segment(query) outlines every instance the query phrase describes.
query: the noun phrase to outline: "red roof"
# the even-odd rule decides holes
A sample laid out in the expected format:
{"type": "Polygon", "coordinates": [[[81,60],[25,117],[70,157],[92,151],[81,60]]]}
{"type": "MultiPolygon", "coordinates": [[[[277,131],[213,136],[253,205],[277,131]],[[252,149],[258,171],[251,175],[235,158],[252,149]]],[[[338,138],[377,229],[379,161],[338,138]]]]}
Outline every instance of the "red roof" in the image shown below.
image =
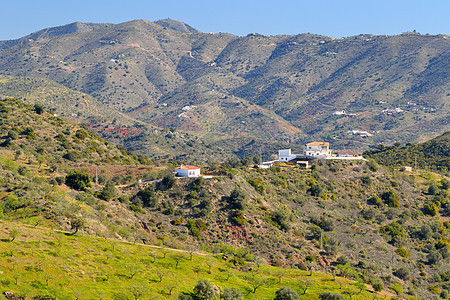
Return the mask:
{"type": "Polygon", "coordinates": [[[179,167],[175,169],[188,170],[195,170],[200,169],[199,167],[188,165],[182,165],[179,167]]]}

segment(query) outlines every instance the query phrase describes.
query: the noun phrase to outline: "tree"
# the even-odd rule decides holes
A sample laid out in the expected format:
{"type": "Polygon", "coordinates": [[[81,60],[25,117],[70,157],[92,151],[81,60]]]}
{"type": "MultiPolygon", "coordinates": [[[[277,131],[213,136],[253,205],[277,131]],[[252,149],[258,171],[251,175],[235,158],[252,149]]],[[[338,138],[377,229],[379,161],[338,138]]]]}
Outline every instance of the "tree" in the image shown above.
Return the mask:
{"type": "Polygon", "coordinates": [[[387,191],[381,195],[381,199],[383,200],[385,204],[391,207],[396,207],[396,208],[400,206],[399,201],[400,199],[398,195],[397,195],[392,191],[387,191]]]}
{"type": "Polygon", "coordinates": [[[276,291],[276,298],[275,296],[274,300],[298,300],[299,298],[299,296],[292,288],[288,287],[283,287],[276,291]]]}
{"type": "Polygon", "coordinates": [[[220,295],[220,299],[227,300],[242,300],[243,298],[242,292],[235,288],[225,288],[224,293],[223,291],[220,295]]]}
{"type": "Polygon", "coordinates": [[[247,279],[252,287],[252,293],[256,293],[257,289],[261,287],[262,286],[267,284],[267,280],[263,278],[257,276],[253,276],[247,279]]]}
{"type": "Polygon", "coordinates": [[[229,197],[228,198],[228,202],[231,207],[231,208],[235,209],[242,210],[245,208],[245,195],[241,190],[236,187],[231,193],[229,197]]]}
{"type": "Polygon", "coordinates": [[[213,286],[208,280],[199,280],[195,286],[194,289],[194,294],[196,295],[197,299],[201,299],[206,300],[215,299],[216,294],[215,293],[213,286]]]}
{"type": "Polygon", "coordinates": [[[151,187],[141,190],[135,196],[141,200],[143,205],[149,207],[155,207],[158,201],[157,202],[157,197],[155,196],[155,192],[153,188],[151,187]]]}
{"type": "Polygon", "coordinates": [[[167,174],[161,181],[158,186],[160,190],[169,190],[175,186],[176,184],[176,179],[174,175],[170,173],[171,174],[167,174]]]}
{"type": "Polygon", "coordinates": [[[130,287],[130,290],[134,298],[134,300],[137,300],[141,298],[146,292],[146,290],[144,286],[140,285],[134,285],[130,287]]]}
{"type": "Polygon", "coordinates": [[[186,258],[184,256],[183,254],[177,254],[173,256],[174,261],[175,259],[176,265],[175,267],[178,268],[179,263],[186,258]]]}
{"type": "Polygon", "coordinates": [[[108,181],[104,187],[96,196],[101,199],[107,201],[108,201],[116,197],[117,197],[117,191],[113,182],[112,181],[108,181]]]}
{"type": "Polygon", "coordinates": [[[255,164],[259,165],[261,162],[261,156],[257,155],[256,154],[253,158],[253,160],[254,164],[255,164]]]}
{"type": "Polygon", "coordinates": [[[81,229],[85,226],[85,220],[83,218],[77,217],[79,218],[72,219],[71,222],[71,229],[76,230],[73,232],[73,236],[74,235],[81,229]]]}
{"type": "Polygon", "coordinates": [[[308,288],[314,285],[314,281],[309,279],[304,279],[306,280],[300,280],[298,284],[300,289],[301,289],[303,295],[305,295],[308,288]]]}
{"type": "Polygon", "coordinates": [[[66,176],[65,184],[76,190],[84,191],[91,187],[91,180],[90,176],[86,173],[81,171],[74,171],[74,172],[66,176]]]}
{"type": "Polygon", "coordinates": [[[16,229],[12,229],[9,233],[10,238],[11,238],[10,242],[13,242],[19,234],[17,230],[16,229]]]}
{"type": "Polygon", "coordinates": [[[39,104],[34,104],[34,111],[38,114],[42,114],[45,110],[43,106],[39,104]]]}

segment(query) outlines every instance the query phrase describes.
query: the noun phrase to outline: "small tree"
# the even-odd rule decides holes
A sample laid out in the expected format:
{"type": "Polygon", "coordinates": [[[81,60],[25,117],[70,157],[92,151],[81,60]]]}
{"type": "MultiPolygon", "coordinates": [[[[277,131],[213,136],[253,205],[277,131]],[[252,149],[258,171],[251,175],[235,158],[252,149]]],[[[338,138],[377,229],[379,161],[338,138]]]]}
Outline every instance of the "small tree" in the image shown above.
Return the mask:
{"type": "Polygon", "coordinates": [[[34,104],[34,111],[38,114],[42,114],[45,110],[43,106],[39,104],[34,104]]]}
{"type": "Polygon", "coordinates": [[[232,208],[240,210],[243,210],[245,207],[245,195],[241,190],[236,187],[231,193],[229,197],[228,198],[228,202],[231,207],[232,208]]]}
{"type": "Polygon", "coordinates": [[[314,281],[309,279],[304,279],[306,280],[300,280],[298,284],[299,287],[302,292],[303,295],[305,295],[308,288],[314,285],[314,281]]]}
{"type": "Polygon", "coordinates": [[[108,201],[118,196],[116,195],[118,194],[114,184],[112,181],[108,181],[104,187],[96,196],[101,199],[107,201],[108,201]]]}
{"type": "Polygon", "coordinates": [[[225,288],[224,293],[223,291],[220,295],[220,299],[227,300],[242,300],[243,298],[242,292],[235,288],[225,288]]]}
{"type": "Polygon", "coordinates": [[[65,184],[76,190],[84,191],[91,187],[91,180],[90,176],[86,173],[81,171],[74,171],[74,172],[66,176],[65,184]]]}
{"type": "Polygon", "coordinates": [[[299,296],[292,288],[288,287],[283,287],[276,291],[276,296],[274,300],[298,300],[299,298],[299,296]]]}
{"type": "Polygon", "coordinates": [[[73,236],[74,235],[81,229],[85,226],[85,220],[82,218],[76,218],[71,220],[71,229],[76,230],[73,232],[73,236]]]}
{"type": "Polygon", "coordinates": [[[16,229],[12,229],[9,233],[10,239],[11,237],[10,242],[13,242],[19,234],[17,230],[16,229]]]}
{"type": "Polygon", "coordinates": [[[198,299],[208,300],[217,298],[212,284],[207,280],[199,280],[195,286],[194,289],[194,293],[198,299]]]}

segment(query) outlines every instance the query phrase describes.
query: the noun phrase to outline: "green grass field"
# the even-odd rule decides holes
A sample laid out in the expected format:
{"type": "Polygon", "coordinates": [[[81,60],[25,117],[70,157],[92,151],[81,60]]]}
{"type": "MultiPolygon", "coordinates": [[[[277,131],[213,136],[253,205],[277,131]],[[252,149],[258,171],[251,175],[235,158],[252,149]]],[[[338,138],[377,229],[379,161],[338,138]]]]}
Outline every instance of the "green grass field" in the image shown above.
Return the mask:
{"type": "Polygon", "coordinates": [[[4,299],[4,291],[11,291],[16,295],[22,295],[29,299],[36,296],[50,296],[59,299],[176,299],[181,292],[191,292],[199,279],[206,279],[222,291],[227,287],[238,288],[243,294],[245,299],[274,299],[276,290],[283,286],[289,286],[299,293],[301,299],[317,299],[320,293],[328,291],[344,294],[353,294],[351,299],[372,299],[375,295],[365,288],[359,293],[360,288],[352,281],[322,273],[305,271],[290,269],[284,269],[263,265],[249,264],[240,268],[224,261],[221,254],[214,255],[207,253],[193,253],[147,245],[124,243],[92,236],[74,235],[68,233],[2,221],[0,225],[0,299],[4,299]],[[303,296],[298,283],[303,280],[310,280],[314,283],[303,296]],[[253,288],[259,285],[255,293],[253,288]]]}

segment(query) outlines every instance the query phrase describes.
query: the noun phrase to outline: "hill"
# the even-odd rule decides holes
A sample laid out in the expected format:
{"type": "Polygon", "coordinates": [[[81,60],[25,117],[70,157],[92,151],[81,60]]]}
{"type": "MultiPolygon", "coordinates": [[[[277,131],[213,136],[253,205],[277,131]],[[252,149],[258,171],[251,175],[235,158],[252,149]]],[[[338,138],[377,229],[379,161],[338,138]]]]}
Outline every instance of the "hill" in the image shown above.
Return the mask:
{"type": "Polygon", "coordinates": [[[444,134],[424,143],[416,144],[407,143],[406,145],[396,144],[390,147],[386,147],[382,145],[378,145],[375,149],[366,151],[363,155],[375,159],[380,164],[388,166],[406,166],[422,168],[427,168],[445,173],[450,169],[450,132],[445,132],[444,134]]]}
{"type": "Polygon", "coordinates": [[[394,36],[363,35],[339,39],[311,34],[264,36],[255,33],[240,37],[225,33],[213,34],[199,32],[184,23],[173,20],[162,20],[155,23],[138,20],[119,24],[78,24],[56,29],[47,29],[42,32],[56,32],[50,36],[42,33],[3,44],[0,53],[0,74],[49,78],[70,88],[89,94],[103,103],[134,118],[159,127],[171,128],[192,133],[209,142],[220,142],[232,138],[280,143],[302,144],[313,139],[332,141],[336,149],[347,147],[365,149],[370,145],[392,142],[420,142],[449,130],[448,103],[449,75],[449,38],[443,34],[434,36],[409,33],[394,36]],[[373,135],[364,139],[360,136],[347,134],[351,130],[367,131],[373,135]],[[332,113],[343,110],[345,114],[337,115],[332,113]]]}
{"type": "MultiPolygon", "coordinates": [[[[12,260],[0,263],[8,279],[0,282],[5,289],[23,292],[22,286],[34,295],[40,291],[60,296],[77,292],[71,288],[61,289],[58,285],[61,270],[70,274],[65,284],[93,280],[88,287],[110,294],[114,292],[110,288],[96,285],[97,279],[115,282],[117,287],[128,285],[127,272],[131,267],[121,268],[113,274],[108,273],[126,255],[104,250],[117,258],[110,257],[112,266],[103,263],[108,254],[93,255],[109,247],[102,239],[112,239],[185,250],[200,249],[215,253],[232,264],[233,283],[253,298],[251,277],[280,274],[278,281],[267,278],[271,286],[260,290],[265,295],[272,295],[281,283],[294,287],[294,281],[313,271],[327,272],[332,275],[313,275],[312,279],[319,289],[311,289],[311,299],[328,290],[350,293],[354,297],[366,297],[366,293],[357,295],[358,289],[335,289],[339,283],[355,280],[366,284],[360,286],[361,293],[370,286],[409,297],[429,298],[448,291],[449,278],[449,213],[448,177],[424,171],[414,175],[390,170],[371,161],[315,161],[311,169],[283,166],[262,170],[248,168],[249,161],[232,159],[202,167],[210,178],[177,179],[169,175],[175,164],[155,164],[116,147],[89,133],[81,127],[54,116],[37,106],[28,106],[16,100],[3,100],[2,105],[2,146],[0,153],[0,216],[3,221],[2,234],[13,234],[18,241],[15,249],[5,237],[0,247],[9,247],[8,257],[24,257],[15,266],[12,260]],[[59,238],[70,244],[71,248],[55,248],[57,238],[47,230],[32,233],[19,224],[25,224],[81,233],[97,238],[71,238],[63,235],[59,238]],[[32,254],[26,250],[16,254],[17,247],[25,249],[37,241],[26,236],[44,234],[35,256],[43,261],[30,260],[32,254]],[[71,251],[78,251],[77,256],[86,268],[71,262],[54,269],[71,251]],[[47,282],[27,270],[48,270],[52,277],[47,282]],[[283,272],[269,267],[260,273],[251,273],[262,263],[283,268],[283,272]],[[11,264],[19,270],[20,278],[10,270],[11,264]],[[316,277],[332,279],[328,284],[316,277]],[[25,284],[15,285],[15,280],[23,280],[25,284]]],[[[144,261],[137,263],[140,270],[165,268],[171,275],[177,271],[175,255],[170,254],[169,259],[148,264],[144,261]]],[[[214,271],[209,279],[223,288],[229,283],[218,283],[224,271],[214,271]]],[[[197,269],[183,258],[183,272],[189,275],[197,269]]],[[[141,250],[121,244],[120,249],[130,254],[141,250]]],[[[134,283],[140,285],[149,273],[143,270],[134,283]]],[[[195,281],[188,281],[179,291],[190,291],[195,281]]],[[[215,260],[211,264],[223,270],[223,263],[215,260]]],[[[160,252],[163,257],[165,249],[148,252],[160,252]]]]}
{"type": "Polygon", "coordinates": [[[50,110],[60,117],[84,125],[86,129],[117,145],[121,145],[127,149],[154,159],[176,159],[188,161],[205,160],[216,157],[232,155],[230,151],[224,151],[219,146],[209,145],[192,135],[168,129],[160,128],[137,120],[111,108],[87,94],[75,91],[53,81],[41,78],[5,76],[0,75],[0,96],[16,98],[29,104],[38,104],[43,106],[46,110],[50,110]]]}

